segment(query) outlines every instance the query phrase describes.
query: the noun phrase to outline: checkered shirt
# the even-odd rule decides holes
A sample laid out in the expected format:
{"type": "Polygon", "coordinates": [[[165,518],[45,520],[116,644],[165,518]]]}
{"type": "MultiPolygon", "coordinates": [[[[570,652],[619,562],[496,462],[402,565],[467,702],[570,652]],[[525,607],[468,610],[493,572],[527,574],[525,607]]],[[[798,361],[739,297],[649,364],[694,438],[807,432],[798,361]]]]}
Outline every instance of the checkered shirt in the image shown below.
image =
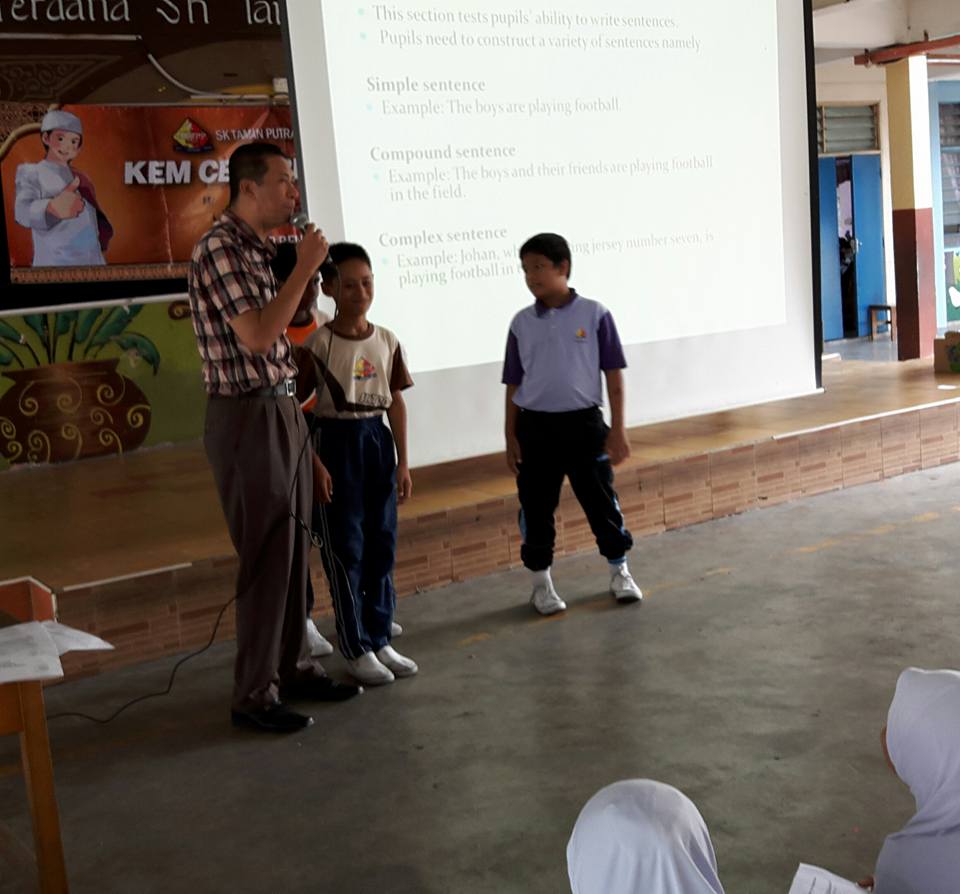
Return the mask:
{"type": "Polygon", "coordinates": [[[294,378],[297,372],[288,338],[283,334],[265,355],[256,355],[243,345],[229,324],[231,320],[248,311],[262,308],[276,296],[276,282],[268,263],[276,251],[273,245],[262,241],[248,224],[227,209],[195,246],[189,268],[188,285],[193,325],[202,361],[202,373],[207,392],[212,395],[236,395],[294,378]]]}

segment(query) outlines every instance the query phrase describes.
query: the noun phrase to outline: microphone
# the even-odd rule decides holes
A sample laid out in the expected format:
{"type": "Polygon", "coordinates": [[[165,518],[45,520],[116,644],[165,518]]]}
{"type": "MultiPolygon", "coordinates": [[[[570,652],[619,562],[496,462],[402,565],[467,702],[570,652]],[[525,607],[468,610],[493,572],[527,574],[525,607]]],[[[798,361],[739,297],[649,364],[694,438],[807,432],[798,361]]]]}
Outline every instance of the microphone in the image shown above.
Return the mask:
{"type": "MultiPolygon", "coordinates": [[[[312,225],[308,215],[302,208],[301,210],[294,212],[289,219],[289,224],[299,230],[304,230],[307,226],[312,225]]],[[[329,253],[320,266],[322,266],[330,261],[330,256],[329,253]]]]}

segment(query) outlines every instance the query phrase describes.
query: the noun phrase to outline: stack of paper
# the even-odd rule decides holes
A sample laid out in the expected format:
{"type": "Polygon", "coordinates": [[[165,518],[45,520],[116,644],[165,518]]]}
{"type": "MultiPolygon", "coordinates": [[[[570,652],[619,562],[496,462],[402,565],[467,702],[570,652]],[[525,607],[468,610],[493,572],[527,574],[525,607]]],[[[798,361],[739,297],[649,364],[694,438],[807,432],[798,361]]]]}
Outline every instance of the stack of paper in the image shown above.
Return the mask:
{"type": "Polygon", "coordinates": [[[800,864],[788,894],[864,894],[864,889],[823,869],[805,864],[800,864]]]}
{"type": "Polygon", "coordinates": [[[53,621],[18,624],[0,629],[0,683],[34,680],[47,680],[61,678],[64,672],[59,657],[69,651],[110,650],[114,647],[96,636],[65,626],[53,621]]]}

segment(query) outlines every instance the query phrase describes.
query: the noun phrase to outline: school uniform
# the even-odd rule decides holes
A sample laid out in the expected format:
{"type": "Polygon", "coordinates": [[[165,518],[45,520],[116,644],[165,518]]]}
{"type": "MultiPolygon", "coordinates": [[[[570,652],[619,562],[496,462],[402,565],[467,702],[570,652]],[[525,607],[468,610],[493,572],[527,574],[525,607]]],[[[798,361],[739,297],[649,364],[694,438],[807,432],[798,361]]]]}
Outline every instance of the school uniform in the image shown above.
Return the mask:
{"type": "Polygon", "coordinates": [[[602,789],[590,799],[579,814],[567,846],[568,877],[573,894],[723,894],[714,850],[706,824],[694,803],[680,791],[664,783],[646,779],[619,781],[602,789]]]}
{"type": "Polygon", "coordinates": [[[287,327],[286,332],[287,337],[292,345],[297,346],[303,346],[310,336],[319,330],[321,326],[331,319],[328,315],[314,308],[311,312],[310,318],[308,322],[303,324],[296,324],[292,323],[287,327]]]}
{"type": "Polygon", "coordinates": [[[960,886],[960,672],[953,670],[926,670],[910,668],[901,673],[887,717],[886,740],[889,755],[899,777],[909,788],[916,802],[916,812],[901,830],[887,837],[880,852],[875,871],[875,894],[954,894],[960,886]]]}
{"type": "Polygon", "coordinates": [[[522,457],[517,478],[522,536],[521,559],[530,571],[543,571],[552,565],[555,540],[554,516],[564,478],[569,478],[574,494],[585,512],[601,554],[611,562],[621,561],[634,542],[625,527],[613,482],[613,470],[604,445],[610,428],[603,422],[601,372],[626,368],[626,360],[612,315],[601,303],[581,296],[571,289],[569,302],[555,309],[538,301],[518,313],[511,322],[507,343],[502,382],[517,387],[513,400],[519,409],[516,431],[522,457]]]}
{"type": "MultiPolygon", "coordinates": [[[[311,313],[310,319],[307,323],[301,324],[291,323],[287,328],[285,333],[291,345],[296,348],[304,347],[307,341],[314,333],[318,332],[323,325],[330,320],[330,316],[314,308],[311,313]]],[[[316,403],[316,393],[311,393],[302,400],[301,407],[305,413],[312,411],[316,403]]]]}
{"type": "Polygon", "coordinates": [[[332,502],[314,512],[314,529],[329,542],[321,551],[334,605],[339,647],[348,660],[388,646],[396,598],[392,578],[396,547],[397,510],[396,459],[394,439],[382,416],[392,405],[393,393],[413,386],[397,337],[389,330],[372,324],[365,335],[353,338],[333,333],[328,323],[308,338],[304,345],[313,355],[317,377],[317,399],[311,415],[314,448],[332,478],[332,502]]]}

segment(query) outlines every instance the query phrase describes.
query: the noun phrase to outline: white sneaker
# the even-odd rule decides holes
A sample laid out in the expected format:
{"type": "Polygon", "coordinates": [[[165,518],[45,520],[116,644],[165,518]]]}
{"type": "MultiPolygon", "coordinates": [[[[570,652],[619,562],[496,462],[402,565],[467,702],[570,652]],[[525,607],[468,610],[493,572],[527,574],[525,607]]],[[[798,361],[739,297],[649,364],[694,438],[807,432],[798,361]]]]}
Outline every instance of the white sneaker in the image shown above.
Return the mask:
{"type": "Polygon", "coordinates": [[[391,670],[382,664],[372,651],[363,654],[360,658],[347,661],[350,674],[361,683],[373,686],[392,683],[395,678],[391,670]]]}
{"type": "Polygon", "coordinates": [[[313,619],[308,617],[306,620],[306,630],[308,643],[311,657],[325,657],[333,654],[334,650],[332,645],[318,630],[313,619]]]}
{"type": "Polygon", "coordinates": [[[403,627],[397,622],[393,621],[391,624],[391,637],[394,638],[401,636],[403,633],[403,627]]]}
{"type": "Polygon", "coordinates": [[[399,653],[389,644],[381,648],[377,653],[378,660],[398,678],[413,676],[418,673],[418,666],[414,661],[399,653]]]}
{"type": "Polygon", "coordinates": [[[534,608],[542,615],[549,616],[566,610],[567,606],[557,593],[551,581],[548,580],[546,584],[535,584],[530,600],[534,608]]]}
{"type": "Polygon", "coordinates": [[[610,591],[619,604],[627,604],[642,601],[643,595],[641,590],[632,577],[625,564],[613,573],[610,584],[610,591]]]}

